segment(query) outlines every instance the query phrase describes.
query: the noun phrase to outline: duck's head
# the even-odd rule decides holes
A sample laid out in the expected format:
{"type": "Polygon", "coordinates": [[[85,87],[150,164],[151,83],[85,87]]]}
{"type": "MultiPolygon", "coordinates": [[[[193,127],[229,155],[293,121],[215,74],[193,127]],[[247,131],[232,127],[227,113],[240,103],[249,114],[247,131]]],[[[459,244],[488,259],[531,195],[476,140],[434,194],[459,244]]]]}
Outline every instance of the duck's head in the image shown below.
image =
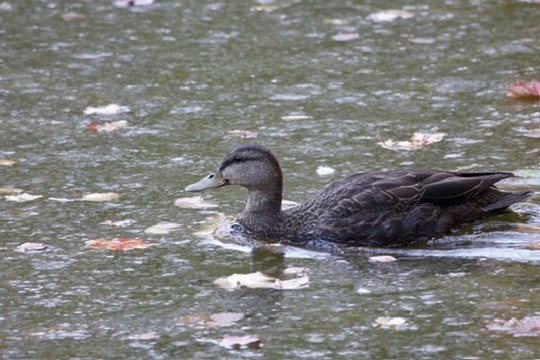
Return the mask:
{"type": "Polygon", "coordinates": [[[196,192],[208,189],[220,187],[227,185],[236,185],[244,187],[251,191],[273,191],[277,190],[281,191],[282,183],[282,173],[278,161],[271,151],[265,147],[260,145],[243,145],[237,147],[227,154],[219,166],[216,172],[209,174],[198,182],[186,187],[185,191],[192,192],[196,192]]]}

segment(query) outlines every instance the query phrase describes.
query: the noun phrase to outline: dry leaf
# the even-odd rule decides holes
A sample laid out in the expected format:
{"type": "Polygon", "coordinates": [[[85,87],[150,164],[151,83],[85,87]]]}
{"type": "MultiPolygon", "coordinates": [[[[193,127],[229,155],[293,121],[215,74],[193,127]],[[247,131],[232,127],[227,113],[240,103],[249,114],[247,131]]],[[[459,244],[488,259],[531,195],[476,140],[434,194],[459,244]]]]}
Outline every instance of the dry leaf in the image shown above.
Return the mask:
{"type": "Polygon", "coordinates": [[[121,198],[121,194],[110,192],[108,193],[93,193],[84,195],[80,200],[81,201],[98,202],[102,202],[115,201],[121,198]]]}
{"type": "Polygon", "coordinates": [[[110,122],[106,122],[102,124],[100,124],[96,122],[91,122],[91,123],[87,125],[87,129],[93,133],[118,131],[119,130],[127,127],[128,123],[126,120],[118,120],[120,121],[110,122]]]}
{"type": "Polygon", "coordinates": [[[33,242],[28,242],[22,244],[18,246],[16,250],[19,252],[25,253],[40,252],[47,251],[45,250],[49,249],[49,245],[43,243],[33,242]]]}
{"type": "Polygon", "coordinates": [[[375,326],[386,327],[396,327],[402,325],[406,323],[406,319],[402,317],[379,317],[375,319],[375,323],[374,324],[375,326]]]}
{"type": "Polygon", "coordinates": [[[540,81],[532,81],[528,83],[521,80],[517,80],[514,84],[506,86],[508,91],[507,96],[515,98],[533,99],[537,98],[540,99],[540,81]]]}
{"type": "Polygon", "coordinates": [[[88,107],[84,110],[84,114],[87,115],[114,115],[116,114],[130,111],[129,107],[125,106],[121,106],[116,104],[108,104],[110,105],[95,107],[88,107]]]}
{"type": "Polygon", "coordinates": [[[66,21],[77,21],[84,20],[86,17],[86,15],[75,12],[68,12],[63,14],[62,15],[62,19],[66,21]]]}
{"type": "Polygon", "coordinates": [[[86,241],[87,246],[94,249],[104,248],[105,249],[119,251],[123,251],[135,249],[144,249],[158,244],[152,243],[147,242],[140,238],[115,238],[111,240],[100,238],[86,241]]]}
{"type": "Polygon", "coordinates": [[[186,197],[175,200],[174,205],[179,207],[182,208],[203,209],[208,208],[217,207],[218,205],[214,203],[208,202],[202,199],[202,196],[197,196],[193,197],[186,197]]]}
{"type": "Polygon", "coordinates": [[[243,347],[255,348],[259,348],[261,340],[257,336],[251,335],[244,336],[226,336],[217,344],[223,347],[235,349],[239,349],[243,347]]]}
{"type": "Polygon", "coordinates": [[[396,142],[390,139],[388,140],[381,140],[377,143],[384,148],[391,150],[407,150],[405,151],[413,150],[417,150],[422,149],[431,144],[442,141],[446,133],[438,132],[435,127],[431,132],[427,133],[419,132],[415,132],[412,137],[410,141],[398,141],[396,142]]]}
{"type": "Polygon", "coordinates": [[[20,194],[24,191],[21,189],[14,188],[8,187],[4,188],[0,188],[0,195],[13,195],[20,194]]]}
{"type": "Polygon", "coordinates": [[[5,196],[6,201],[21,202],[27,202],[35,200],[44,197],[41,195],[33,195],[26,193],[19,193],[21,194],[13,195],[9,195],[5,196]]]}
{"type": "Polygon", "coordinates": [[[161,222],[157,224],[156,224],[145,229],[144,232],[150,234],[163,235],[179,229],[181,225],[177,223],[171,222],[161,222]]]}
{"type": "Polygon", "coordinates": [[[229,132],[228,130],[226,137],[231,138],[231,137],[250,138],[256,138],[257,136],[257,132],[253,132],[245,130],[230,130],[229,132]]]}
{"type": "Polygon", "coordinates": [[[222,288],[231,290],[243,288],[264,288],[284,290],[299,289],[304,288],[309,286],[309,276],[303,276],[299,278],[285,280],[281,280],[264,274],[260,272],[254,272],[256,273],[242,274],[234,274],[230,276],[216,279],[214,283],[222,288]]]}
{"type": "Polygon", "coordinates": [[[384,263],[397,261],[398,260],[394,257],[389,255],[381,255],[379,256],[375,256],[369,257],[369,260],[375,262],[379,262],[384,263]]]}
{"type": "Polygon", "coordinates": [[[0,166],[6,166],[10,167],[16,164],[17,162],[17,161],[9,159],[0,159],[0,166]]]}
{"type": "Polygon", "coordinates": [[[540,316],[527,316],[520,320],[513,318],[507,321],[496,319],[488,323],[487,326],[488,330],[506,332],[514,335],[515,336],[540,336],[540,316]]]}
{"type": "Polygon", "coordinates": [[[370,14],[367,18],[375,22],[388,22],[393,21],[400,18],[405,19],[413,17],[414,13],[405,10],[393,9],[389,9],[391,10],[386,10],[375,13],[370,14]]]}

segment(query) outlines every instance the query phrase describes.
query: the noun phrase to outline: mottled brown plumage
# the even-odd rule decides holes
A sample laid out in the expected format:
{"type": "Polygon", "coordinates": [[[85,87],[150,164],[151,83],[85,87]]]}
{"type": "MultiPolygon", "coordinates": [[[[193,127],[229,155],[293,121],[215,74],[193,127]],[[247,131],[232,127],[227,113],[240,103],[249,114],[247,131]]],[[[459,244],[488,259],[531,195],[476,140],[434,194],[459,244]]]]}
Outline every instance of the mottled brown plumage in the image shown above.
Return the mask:
{"type": "Polygon", "coordinates": [[[513,175],[505,172],[483,173],[466,173],[431,170],[402,170],[367,173],[358,173],[328,185],[304,204],[284,210],[281,209],[282,191],[282,175],[279,163],[271,151],[261,145],[244,145],[236,148],[224,158],[217,172],[186,188],[187,191],[197,191],[227,185],[238,185],[247,188],[249,192],[246,207],[237,220],[247,231],[269,242],[281,242],[298,246],[328,244],[347,246],[377,245],[382,246],[397,246],[442,235],[463,224],[502,212],[514,203],[526,201],[532,196],[532,192],[503,192],[497,189],[494,184],[513,175]]]}

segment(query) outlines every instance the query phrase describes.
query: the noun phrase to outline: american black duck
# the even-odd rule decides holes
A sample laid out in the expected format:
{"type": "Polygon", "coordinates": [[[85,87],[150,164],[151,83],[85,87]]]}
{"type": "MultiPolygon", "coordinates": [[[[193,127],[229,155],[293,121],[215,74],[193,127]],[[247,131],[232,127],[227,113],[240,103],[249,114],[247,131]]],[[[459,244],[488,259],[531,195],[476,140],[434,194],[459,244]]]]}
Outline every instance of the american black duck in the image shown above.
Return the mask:
{"type": "Polygon", "coordinates": [[[268,242],[278,242],[299,246],[318,245],[322,242],[340,246],[398,246],[446,234],[463,224],[503,212],[511,205],[528,200],[532,195],[532,191],[504,192],[497,189],[493,184],[514,174],[505,172],[469,173],[417,169],[358,173],[328,185],[304,204],[282,210],[282,171],[276,158],[270,150],[260,145],[245,145],[234,148],[223,160],[216,171],[184,190],[193,192],[230,185],[242,186],[248,190],[248,200],[245,208],[236,221],[245,228],[246,233],[256,236],[268,242]]]}

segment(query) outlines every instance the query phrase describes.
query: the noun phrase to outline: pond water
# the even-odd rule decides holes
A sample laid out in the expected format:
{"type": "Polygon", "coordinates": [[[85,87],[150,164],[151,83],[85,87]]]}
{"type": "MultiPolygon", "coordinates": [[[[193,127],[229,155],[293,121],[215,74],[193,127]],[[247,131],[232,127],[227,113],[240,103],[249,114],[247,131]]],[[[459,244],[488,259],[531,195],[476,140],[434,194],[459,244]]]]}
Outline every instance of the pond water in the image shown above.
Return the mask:
{"type": "Polygon", "coordinates": [[[123,6],[124,1],[8,1],[0,3],[0,160],[16,160],[16,165],[0,164],[0,189],[11,187],[42,198],[24,202],[10,201],[7,193],[0,196],[0,352],[5,359],[204,358],[371,358],[531,359],[540,357],[537,329],[522,331],[504,321],[539,318],[540,252],[529,248],[539,241],[540,197],[514,207],[514,212],[467,226],[455,234],[420,246],[402,249],[361,249],[357,253],[334,255],[287,249],[284,254],[264,248],[251,251],[223,244],[199,232],[220,213],[232,217],[241,211],[247,194],[241,189],[221,189],[202,195],[218,207],[199,209],[175,207],[185,187],[214,169],[224,153],[239,143],[256,142],[271,147],[281,161],[285,177],[285,199],[302,202],[329,182],[358,171],[416,167],[479,171],[514,171],[521,177],[500,184],[503,189],[540,191],[540,103],[507,98],[506,84],[540,77],[539,5],[533,1],[288,1],[158,1],[150,5],[123,6]],[[281,277],[285,267],[308,267],[310,287],[293,290],[258,289],[224,290],[213,284],[218,277],[258,271],[281,277]],[[419,150],[388,150],[377,144],[382,140],[409,140],[415,131],[429,132],[434,128],[446,134],[441,141],[419,150]],[[120,252],[87,247],[86,240],[141,237],[157,246],[120,252]],[[244,319],[229,326],[193,326],[185,317],[203,317],[225,312],[243,313],[244,319]],[[261,339],[261,348],[233,350],[216,344],[227,335],[254,335],[261,339]],[[128,111],[110,115],[85,115],[85,109],[110,104],[128,106],[128,111]],[[89,193],[122,193],[120,200],[103,202],[71,201],[89,193]],[[127,126],[113,131],[90,131],[88,124],[127,121],[127,126]],[[166,234],[150,234],[143,231],[159,222],[174,222],[178,228],[166,234]],[[25,254],[16,249],[27,241],[48,244],[48,250],[25,254]],[[399,8],[401,18],[383,22],[372,13],[399,8]],[[258,133],[256,138],[245,139],[227,135],[232,129],[258,133]],[[387,263],[368,261],[372,255],[393,255],[398,261],[387,263]],[[332,167],[336,173],[322,177],[316,174],[318,166],[332,167]],[[395,325],[379,324],[382,316],[393,319],[395,325]],[[131,221],[112,227],[107,221],[131,221]]]}

